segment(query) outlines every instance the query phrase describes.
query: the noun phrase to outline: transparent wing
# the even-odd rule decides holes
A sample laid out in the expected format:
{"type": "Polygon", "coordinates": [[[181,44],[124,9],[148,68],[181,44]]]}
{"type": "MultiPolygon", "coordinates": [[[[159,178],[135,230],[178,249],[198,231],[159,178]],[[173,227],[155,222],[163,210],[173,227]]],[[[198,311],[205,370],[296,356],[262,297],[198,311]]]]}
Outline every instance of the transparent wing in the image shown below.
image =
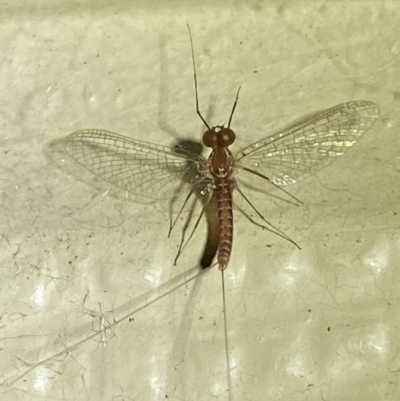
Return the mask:
{"type": "Polygon", "coordinates": [[[136,140],[103,130],[91,129],[74,132],[64,139],[64,147],[69,155],[88,170],[104,180],[126,191],[142,196],[154,199],[172,199],[183,184],[198,179],[187,176],[192,173],[194,161],[199,170],[204,159],[199,155],[192,155],[179,148],[168,147],[136,140]]]}
{"type": "Polygon", "coordinates": [[[238,167],[243,166],[259,172],[271,179],[276,185],[290,185],[325,166],[337,158],[354,145],[363,134],[373,125],[379,114],[379,106],[369,101],[354,101],[337,105],[319,114],[302,124],[256,142],[237,153],[236,160],[238,167]]]}

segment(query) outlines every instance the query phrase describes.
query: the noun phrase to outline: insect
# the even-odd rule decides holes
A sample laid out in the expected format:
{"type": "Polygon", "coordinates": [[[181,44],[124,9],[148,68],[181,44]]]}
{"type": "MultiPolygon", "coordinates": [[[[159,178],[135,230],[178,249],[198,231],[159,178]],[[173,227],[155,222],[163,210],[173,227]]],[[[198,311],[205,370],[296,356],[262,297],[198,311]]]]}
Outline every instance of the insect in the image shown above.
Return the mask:
{"type": "MultiPolygon", "coordinates": [[[[233,199],[234,193],[241,197],[275,233],[294,243],[291,239],[274,227],[259,213],[241,190],[242,185],[246,182],[246,177],[258,180],[261,185],[272,185],[284,191],[287,186],[292,185],[329,164],[349,150],[375,122],[379,114],[378,105],[368,101],[353,101],[340,104],[317,114],[296,126],[266,137],[253,143],[233,154],[229,148],[235,142],[235,133],[231,127],[235,110],[238,104],[240,88],[237,92],[229,117],[227,126],[211,126],[202,115],[199,106],[197,78],[192,39],[190,35],[193,63],[196,113],[206,127],[202,143],[212,151],[207,159],[198,152],[189,151],[183,146],[166,146],[134,139],[104,130],[90,129],[74,132],[65,139],[64,146],[68,154],[76,161],[100,178],[125,191],[148,198],[162,200],[175,198],[177,192],[188,191],[177,217],[170,227],[174,226],[180,214],[192,197],[199,196],[203,199],[203,208],[186,243],[190,239],[203,215],[209,217],[207,208],[214,209],[217,231],[218,264],[222,274],[222,285],[225,337],[225,348],[228,390],[231,389],[230,365],[223,272],[228,266],[233,244],[233,199]],[[237,175],[238,170],[244,173],[237,175]]],[[[185,246],[182,238],[177,258],[185,246]]],[[[169,291],[151,303],[168,295],[169,291]]]]}
{"type": "MultiPolygon", "coordinates": [[[[154,199],[170,199],[181,189],[183,184],[190,185],[188,195],[182,207],[181,211],[195,191],[200,188],[205,199],[205,204],[200,218],[214,195],[217,203],[219,225],[218,262],[220,270],[226,269],[230,258],[233,240],[233,217],[232,196],[234,191],[238,192],[250,206],[254,209],[252,204],[240,189],[239,180],[235,178],[235,172],[239,170],[259,178],[277,187],[295,184],[301,179],[325,166],[342,155],[357,142],[360,137],[369,129],[378,117],[379,109],[377,105],[368,101],[353,101],[337,105],[319,114],[297,126],[267,137],[251,144],[234,155],[229,148],[235,140],[235,134],[231,127],[232,118],[240,96],[238,91],[227,126],[210,126],[200,113],[198,99],[196,73],[195,74],[196,112],[207,128],[203,136],[203,144],[212,150],[207,160],[203,156],[183,152],[176,148],[136,140],[104,130],[92,129],[77,131],[67,137],[64,144],[66,150],[72,158],[96,175],[119,188],[135,194],[154,199]],[[186,177],[192,165],[196,165],[197,177],[188,184],[186,177]]],[[[277,230],[277,234],[292,242],[289,238],[277,230]]]]}

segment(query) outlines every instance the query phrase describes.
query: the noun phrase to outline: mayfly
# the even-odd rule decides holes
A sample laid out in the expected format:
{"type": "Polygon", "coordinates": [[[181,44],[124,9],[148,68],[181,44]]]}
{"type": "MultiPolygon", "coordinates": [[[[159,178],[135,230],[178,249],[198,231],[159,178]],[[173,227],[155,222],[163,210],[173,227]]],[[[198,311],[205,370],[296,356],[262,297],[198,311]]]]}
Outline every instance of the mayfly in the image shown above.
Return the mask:
{"type": "MultiPolygon", "coordinates": [[[[284,191],[283,187],[297,183],[301,179],[325,166],[342,155],[357,142],[364,133],[373,125],[379,114],[379,106],[369,101],[352,101],[335,106],[324,111],[298,125],[257,141],[242,149],[234,155],[228,147],[235,142],[235,134],[231,127],[233,116],[238,103],[240,88],[237,93],[229,118],[227,126],[211,126],[202,115],[199,106],[197,78],[192,39],[190,34],[193,66],[196,112],[206,128],[201,142],[212,151],[207,159],[200,154],[194,154],[175,147],[170,147],[134,139],[100,129],[86,129],[74,132],[65,139],[64,145],[67,152],[72,158],[97,176],[117,187],[134,194],[154,199],[170,199],[188,183],[187,177],[189,169],[195,166],[197,171],[196,178],[191,180],[187,196],[181,211],[191,196],[200,189],[205,199],[203,209],[198,221],[212,200],[216,201],[219,232],[218,253],[217,259],[220,271],[226,269],[231,255],[233,236],[233,218],[232,195],[234,191],[238,192],[266,223],[271,225],[254,207],[241,190],[234,173],[241,169],[248,176],[255,176],[284,191]]],[[[295,244],[291,239],[272,226],[276,233],[295,244]]]]}

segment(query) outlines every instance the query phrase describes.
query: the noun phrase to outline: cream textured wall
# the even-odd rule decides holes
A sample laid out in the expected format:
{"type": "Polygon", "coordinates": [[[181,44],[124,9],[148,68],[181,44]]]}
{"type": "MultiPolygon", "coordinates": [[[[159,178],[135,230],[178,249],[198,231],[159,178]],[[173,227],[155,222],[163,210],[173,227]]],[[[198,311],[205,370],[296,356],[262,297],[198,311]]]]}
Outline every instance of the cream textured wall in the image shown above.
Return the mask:
{"type": "Polygon", "coordinates": [[[398,1],[228,2],[113,2],[91,1],[57,2],[22,2],[3,4],[0,27],[1,58],[0,71],[0,199],[0,399],[13,401],[52,400],[191,400],[367,401],[399,399],[400,254],[399,115],[400,110],[399,23],[398,1]],[[268,219],[300,244],[302,251],[257,227],[236,212],[233,256],[225,275],[231,371],[226,373],[220,274],[216,268],[168,296],[132,315],[138,308],[182,282],[182,275],[195,268],[203,247],[205,229],[202,225],[174,268],[173,262],[180,237],[180,225],[168,240],[168,204],[139,202],[84,171],[65,154],[57,141],[77,129],[102,128],[135,138],[167,145],[184,138],[200,139],[203,126],[195,114],[191,58],[186,22],[192,27],[202,109],[214,126],[226,122],[239,84],[243,87],[233,126],[238,137],[234,150],[287,126],[304,116],[348,100],[370,100],[380,105],[380,118],[357,146],[335,163],[292,188],[291,192],[305,203],[299,208],[262,193],[248,194],[268,219]],[[116,322],[112,327],[96,335],[97,331],[116,322]]]}

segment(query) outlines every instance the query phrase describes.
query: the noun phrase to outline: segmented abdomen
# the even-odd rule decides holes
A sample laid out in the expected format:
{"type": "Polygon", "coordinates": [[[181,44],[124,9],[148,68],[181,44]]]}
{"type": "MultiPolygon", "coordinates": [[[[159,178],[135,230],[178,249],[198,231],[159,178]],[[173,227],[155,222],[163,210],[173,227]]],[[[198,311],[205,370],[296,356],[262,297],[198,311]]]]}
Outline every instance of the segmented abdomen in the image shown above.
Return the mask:
{"type": "Polygon", "coordinates": [[[215,182],[215,187],[214,192],[217,200],[219,224],[219,242],[218,257],[217,257],[220,270],[224,270],[227,266],[230,258],[232,248],[233,234],[233,223],[232,200],[232,192],[234,185],[232,179],[220,182],[215,182]]]}

